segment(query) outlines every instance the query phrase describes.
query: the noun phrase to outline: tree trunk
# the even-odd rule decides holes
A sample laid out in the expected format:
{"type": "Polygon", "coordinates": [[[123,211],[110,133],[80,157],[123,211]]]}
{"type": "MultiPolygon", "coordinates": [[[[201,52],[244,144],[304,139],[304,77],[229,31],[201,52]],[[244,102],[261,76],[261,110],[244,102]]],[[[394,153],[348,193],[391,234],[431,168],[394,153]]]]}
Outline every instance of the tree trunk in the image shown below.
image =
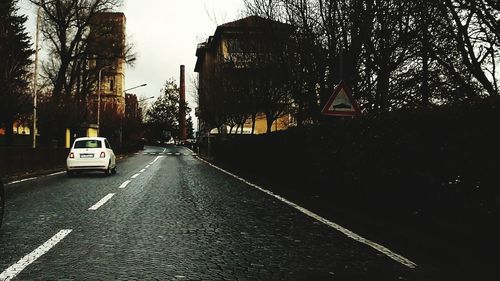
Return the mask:
{"type": "Polygon", "coordinates": [[[255,133],[256,119],[256,114],[252,114],[251,119],[252,117],[252,127],[251,134],[253,135],[255,133]]]}
{"type": "Polygon", "coordinates": [[[240,124],[241,128],[241,130],[240,134],[243,135],[244,133],[244,127],[245,123],[241,123],[243,124],[240,124]]]}
{"type": "Polygon", "coordinates": [[[64,58],[61,58],[61,65],[56,77],[56,80],[54,84],[54,87],[52,92],[53,96],[60,97],[58,96],[62,95],[63,89],[65,89],[66,78],[66,74],[70,63],[70,61],[64,58]]]}
{"type": "Polygon", "coordinates": [[[266,133],[268,134],[272,132],[272,126],[274,122],[273,118],[271,117],[267,114],[266,115],[267,130],[266,133]]]}
{"type": "Polygon", "coordinates": [[[430,47],[429,36],[429,30],[428,32],[429,27],[427,13],[427,7],[422,7],[422,11],[421,18],[425,21],[422,25],[422,52],[421,50],[422,58],[422,80],[421,91],[422,96],[421,105],[425,108],[429,106],[430,101],[429,78],[429,51],[430,47]]]}
{"type": "Polygon", "coordinates": [[[9,118],[9,119],[5,121],[5,145],[8,146],[12,145],[13,141],[13,128],[14,120],[11,118],[9,118]]]}
{"type": "Polygon", "coordinates": [[[389,75],[388,71],[385,66],[377,73],[378,75],[377,79],[376,96],[376,100],[377,108],[379,112],[383,112],[387,110],[388,108],[388,101],[389,79],[389,75]]]}

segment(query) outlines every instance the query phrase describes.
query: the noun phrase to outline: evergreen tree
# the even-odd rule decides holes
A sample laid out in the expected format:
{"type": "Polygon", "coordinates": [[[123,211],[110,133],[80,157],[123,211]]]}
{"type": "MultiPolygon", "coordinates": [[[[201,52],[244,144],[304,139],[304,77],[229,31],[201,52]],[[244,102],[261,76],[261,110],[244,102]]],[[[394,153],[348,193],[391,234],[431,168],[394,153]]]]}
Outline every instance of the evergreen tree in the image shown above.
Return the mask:
{"type": "Polygon", "coordinates": [[[0,3],[0,126],[5,128],[6,132],[6,143],[10,144],[12,140],[13,131],[12,127],[15,120],[23,113],[31,111],[32,102],[28,87],[31,61],[31,56],[33,53],[30,43],[30,39],[25,29],[26,16],[18,15],[17,0],[3,0],[0,3]]]}
{"type": "Polygon", "coordinates": [[[193,139],[194,137],[194,128],[193,121],[191,115],[188,115],[187,122],[187,138],[189,139],[193,139]]]}
{"type": "MultiPolygon", "coordinates": [[[[165,84],[162,90],[163,94],[159,97],[148,111],[146,115],[146,119],[149,136],[147,137],[158,140],[164,140],[168,139],[168,131],[172,137],[177,138],[179,137],[179,108],[180,104],[179,97],[179,88],[173,79],[169,79],[165,84]]],[[[187,105],[185,105],[187,118],[189,115],[190,109],[187,105]]]]}

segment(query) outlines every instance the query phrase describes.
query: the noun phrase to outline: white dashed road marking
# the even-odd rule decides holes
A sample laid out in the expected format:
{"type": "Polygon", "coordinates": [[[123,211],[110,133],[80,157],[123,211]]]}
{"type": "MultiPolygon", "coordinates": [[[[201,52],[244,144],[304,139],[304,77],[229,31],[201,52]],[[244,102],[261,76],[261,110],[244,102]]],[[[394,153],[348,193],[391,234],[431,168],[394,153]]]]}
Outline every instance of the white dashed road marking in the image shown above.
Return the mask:
{"type": "Polygon", "coordinates": [[[132,181],[128,180],[126,181],[119,186],[119,188],[123,189],[124,188],[132,181]]]}
{"type": "Polygon", "coordinates": [[[137,178],[140,174],[138,173],[136,174],[135,174],[132,176],[130,177],[133,179],[137,178]]]}
{"type": "Polygon", "coordinates": [[[98,209],[108,201],[116,194],[113,193],[111,193],[107,195],[94,205],[87,210],[93,210],[93,211],[98,209]]]}
{"type": "Polygon", "coordinates": [[[154,160],[149,164],[153,164],[154,163],[159,159],[165,156],[158,156],[154,159],[156,160],[154,160]]]}
{"type": "Polygon", "coordinates": [[[322,223],[331,227],[344,234],[348,237],[354,240],[364,244],[387,256],[388,257],[403,265],[413,269],[417,267],[417,264],[402,256],[393,252],[387,248],[381,245],[364,238],[353,232],[314,213],[268,190],[249,182],[244,179],[237,176],[198,157],[197,158],[201,161],[220,171],[229,175],[241,181],[246,184],[259,190],[277,199],[301,212],[310,217],[322,223]]]}
{"type": "Polygon", "coordinates": [[[146,170],[144,169],[140,170],[140,173],[142,173],[146,170]]]}
{"type": "Polygon", "coordinates": [[[4,271],[0,275],[0,280],[8,281],[14,278],[23,270],[29,265],[46,253],[52,248],[65,238],[68,234],[73,231],[69,229],[67,230],[61,230],[51,238],[39,247],[29,254],[25,256],[16,263],[11,266],[4,271]]]}

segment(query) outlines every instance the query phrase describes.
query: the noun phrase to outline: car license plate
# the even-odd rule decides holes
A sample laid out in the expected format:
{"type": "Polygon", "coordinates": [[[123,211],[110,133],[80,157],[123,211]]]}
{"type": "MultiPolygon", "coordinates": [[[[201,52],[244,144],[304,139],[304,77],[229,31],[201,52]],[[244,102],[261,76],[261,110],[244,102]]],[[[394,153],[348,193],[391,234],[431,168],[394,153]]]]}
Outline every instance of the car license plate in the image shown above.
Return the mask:
{"type": "Polygon", "coordinates": [[[93,158],[94,156],[94,154],[80,154],[80,158],[93,158]]]}

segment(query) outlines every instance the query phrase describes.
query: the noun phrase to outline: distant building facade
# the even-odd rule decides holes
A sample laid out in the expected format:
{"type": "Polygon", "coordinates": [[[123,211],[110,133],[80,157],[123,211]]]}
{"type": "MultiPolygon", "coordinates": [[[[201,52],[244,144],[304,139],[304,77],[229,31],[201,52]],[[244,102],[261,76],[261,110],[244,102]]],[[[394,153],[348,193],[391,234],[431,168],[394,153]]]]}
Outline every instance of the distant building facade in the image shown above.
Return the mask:
{"type": "MultiPolygon", "coordinates": [[[[126,63],[125,59],[126,43],[126,16],[122,13],[117,13],[107,12],[97,14],[93,17],[88,42],[89,53],[92,57],[89,62],[89,68],[95,70],[96,75],[101,71],[100,88],[101,110],[100,114],[101,134],[106,133],[108,138],[110,134],[121,134],[122,121],[125,117],[125,106],[126,102],[124,90],[125,80],[125,71],[126,63]]],[[[99,88],[98,90],[99,78],[96,76],[96,85],[88,103],[89,109],[89,124],[97,124],[97,109],[99,88]]]]}
{"type": "Polygon", "coordinates": [[[126,119],[130,120],[133,119],[137,119],[141,117],[142,115],[141,109],[139,107],[138,99],[136,95],[134,94],[130,94],[126,93],[125,96],[126,112],[125,110],[126,119]]]}
{"type": "Polygon", "coordinates": [[[232,131],[233,127],[239,128],[239,132],[259,134],[264,133],[269,129],[273,131],[287,129],[290,123],[289,116],[287,112],[285,99],[269,99],[270,95],[277,94],[269,90],[271,85],[277,85],[279,80],[284,79],[276,69],[280,55],[284,53],[287,41],[290,36],[292,29],[289,25],[255,16],[251,16],[243,19],[218,26],[213,36],[209,37],[205,42],[198,44],[196,53],[197,59],[195,70],[198,74],[198,96],[199,106],[196,111],[199,122],[199,129],[204,132],[208,132],[216,128],[232,127],[228,131],[232,131]],[[280,105],[284,108],[281,113],[280,105]],[[270,112],[277,114],[271,116],[270,112]],[[270,109],[270,104],[275,107],[270,109]],[[279,115],[275,121],[274,117],[279,115]]]}

